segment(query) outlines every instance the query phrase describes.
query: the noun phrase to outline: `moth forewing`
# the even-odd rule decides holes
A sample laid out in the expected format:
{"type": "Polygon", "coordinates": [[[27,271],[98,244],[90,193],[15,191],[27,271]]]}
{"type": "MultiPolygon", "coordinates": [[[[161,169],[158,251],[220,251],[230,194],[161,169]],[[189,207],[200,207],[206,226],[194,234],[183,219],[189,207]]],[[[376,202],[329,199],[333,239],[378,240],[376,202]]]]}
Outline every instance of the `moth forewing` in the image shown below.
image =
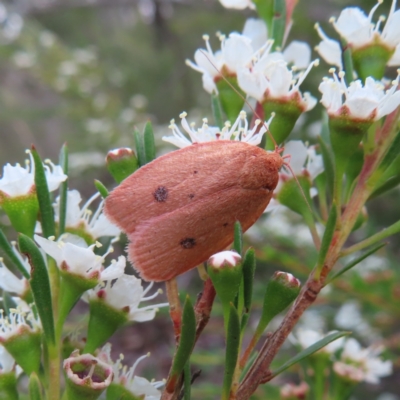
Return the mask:
{"type": "Polygon", "coordinates": [[[284,162],[278,153],[269,153],[255,146],[243,142],[222,140],[196,144],[170,153],[157,159],[143,167],[125,180],[106,199],[105,214],[126,233],[131,243],[129,247],[129,258],[144,279],[159,281],[167,280],[193,268],[230,244],[233,239],[233,225],[236,220],[240,221],[244,230],[248,229],[260,216],[268,204],[279,179],[278,172],[284,162]]]}

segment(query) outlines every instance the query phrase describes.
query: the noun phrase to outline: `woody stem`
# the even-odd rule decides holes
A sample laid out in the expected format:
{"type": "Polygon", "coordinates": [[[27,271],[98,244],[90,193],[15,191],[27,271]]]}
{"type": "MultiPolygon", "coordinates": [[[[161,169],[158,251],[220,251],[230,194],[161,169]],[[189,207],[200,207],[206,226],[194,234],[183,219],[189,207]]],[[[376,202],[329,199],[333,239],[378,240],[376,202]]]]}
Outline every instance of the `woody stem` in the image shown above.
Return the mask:
{"type": "Polygon", "coordinates": [[[179,298],[178,288],[176,278],[172,278],[171,280],[165,282],[166,288],[166,292],[169,304],[170,304],[170,315],[173,325],[175,336],[176,343],[180,342],[179,341],[181,330],[181,306],[179,298]]]}

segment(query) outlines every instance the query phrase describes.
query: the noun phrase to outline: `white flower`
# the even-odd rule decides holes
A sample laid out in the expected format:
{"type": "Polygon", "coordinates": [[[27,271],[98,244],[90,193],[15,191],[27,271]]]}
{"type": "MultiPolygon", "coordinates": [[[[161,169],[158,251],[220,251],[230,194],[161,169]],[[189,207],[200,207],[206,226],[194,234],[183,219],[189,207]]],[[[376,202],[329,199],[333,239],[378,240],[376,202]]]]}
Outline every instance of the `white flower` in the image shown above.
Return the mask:
{"type": "Polygon", "coordinates": [[[233,251],[222,251],[211,256],[208,261],[208,264],[212,266],[217,268],[221,267],[226,266],[234,267],[241,263],[241,257],[237,252],[233,251]]]}
{"type": "MultiPolygon", "coordinates": [[[[30,155],[30,160],[26,160],[26,167],[22,168],[19,163],[12,167],[10,164],[6,164],[3,169],[3,175],[0,181],[0,192],[1,192],[10,197],[15,197],[27,195],[33,191],[35,186],[34,179],[34,163],[33,158],[29,150],[26,152],[30,155]]],[[[67,177],[63,172],[61,167],[53,164],[50,160],[46,160],[45,162],[50,165],[44,165],[46,178],[47,180],[49,191],[53,191],[57,189],[61,183],[67,179],[67,177]]]]}
{"type": "MultiPolygon", "coordinates": [[[[305,349],[311,346],[315,343],[322,339],[326,336],[314,330],[299,329],[296,334],[297,341],[303,349],[305,349]]],[[[334,353],[343,346],[344,338],[340,338],[331,342],[320,350],[318,351],[330,354],[334,353]]],[[[329,332],[332,333],[334,332],[329,332]]]]}
{"type": "Polygon", "coordinates": [[[248,18],[245,23],[242,33],[243,36],[247,37],[251,40],[251,44],[254,51],[255,51],[263,47],[267,41],[268,35],[267,27],[265,23],[262,19],[248,18]]]}
{"type": "MultiPolygon", "coordinates": [[[[9,292],[14,293],[20,296],[24,295],[30,287],[27,279],[23,277],[19,278],[6,267],[3,262],[3,258],[0,257],[0,287],[5,291],[9,292]]],[[[31,269],[27,269],[28,272],[31,269]]]]}
{"type": "Polygon", "coordinates": [[[357,119],[378,120],[396,109],[400,104],[400,91],[397,90],[400,74],[392,83],[392,87],[385,91],[384,85],[379,81],[374,80],[371,76],[367,78],[364,87],[359,79],[353,82],[347,87],[342,70],[337,76],[335,70],[331,68],[332,78],[324,78],[323,82],[319,85],[319,89],[322,94],[321,102],[327,109],[329,115],[334,116],[347,115],[351,118],[357,119]]]}
{"type": "Polygon", "coordinates": [[[292,64],[298,69],[306,69],[310,65],[311,59],[311,49],[309,45],[305,42],[299,41],[292,41],[289,45],[285,47],[282,54],[284,59],[288,64],[292,64]]]}
{"type": "Polygon", "coordinates": [[[39,43],[44,47],[49,48],[53,46],[56,42],[56,38],[54,34],[52,32],[45,30],[43,30],[39,35],[39,43]]]}
{"type": "MultiPolygon", "coordinates": [[[[97,279],[100,281],[119,278],[124,272],[126,262],[125,257],[120,256],[117,261],[113,260],[108,268],[104,268],[103,264],[105,257],[108,253],[102,256],[96,255],[93,250],[97,243],[87,247],[86,243],[81,237],[69,234],[65,234],[57,241],[49,240],[37,235],[33,237],[46,254],[50,255],[56,261],[58,268],[69,273],[79,275],[87,279],[97,279]]],[[[109,252],[113,250],[111,248],[109,252]]]]}
{"type": "Polygon", "coordinates": [[[294,399],[298,398],[299,399],[306,398],[307,393],[309,392],[309,388],[308,384],[304,381],[303,380],[300,384],[296,385],[292,383],[288,383],[283,385],[280,391],[280,395],[282,400],[285,399],[294,399]]]}
{"type": "Polygon", "coordinates": [[[5,19],[1,22],[1,36],[7,41],[12,41],[18,38],[22,30],[24,23],[23,18],[17,13],[12,12],[5,15],[5,19]]]}
{"type": "Polygon", "coordinates": [[[358,303],[354,301],[348,301],[343,304],[336,313],[334,320],[336,326],[342,329],[350,330],[357,333],[360,337],[365,338],[371,340],[375,340],[379,338],[379,337],[375,329],[364,318],[361,312],[360,307],[358,303]]]}
{"type": "Polygon", "coordinates": [[[390,360],[384,361],[377,356],[384,350],[380,347],[376,348],[371,347],[367,348],[362,348],[358,341],[352,338],[346,340],[343,351],[339,360],[358,369],[362,372],[362,381],[373,384],[378,384],[381,377],[389,376],[392,372],[392,363],[390,360]]]}
{"type": "Polygon", "coordinates": [[[162,137],[162,139],[180,148],[186,147],[194,143],[207,142],[217,140],[233,140],[242,141],[254,145],[261,143],[262,137],[267,130],[272,118],[263,124],[259,130],[260,120],[256,120],[253,128],[249,130],[246,112],[241,111],[238,117],[231,127],[230,122],[226,122],[222,130],[217,127],[209,127],[207,118],[204,118],[202,127],[196,130],[193,123],[189,125],[186,119],[187,114],[186,112],[180,113],[181,123],[182,127],[190,137],[191,141],[183,134],[172,119],[169,128],[173,131],[173,136],[162,137]]]}
{"type": "Polygon", "coordinates": [[[265,50],[263,55],[258,59],[254,59],[250,65],[238,71],[237,77],[240,88],[250,96],[262,103],[267,100],[288,101],[295,101],[303,111],[311,110],[316,104],[316,99],[308,93],[301,94],[299,87],[310,71],[312,67],[318,65],[318,59],[309,64],[307,69],[299,73],[296,73],[296,66],[289,69],[287,61],[285,61],[283,54],[278,52],[270,53],[271,43],[265,50]]]}
{"type": "Polygon", "coordinates": [[[111,366],[104,362],[100,359],[90,354],[85,354],[79,355],[79,350],[74,350],[70,357],[64,360],[63,367],[69,381],[73,382],[74,385],[78,386],[85,387],[88,392],[95,390],[99,393],[109,386],[113,379],[113,372],[111,366]]]}
{"type": "MultiPolygon", "coordinates": [[[[275,195],[279,193],[286,181],[293,178],[293,174],[296,176],[305,176],[309,178],[311,182],[315,180],[316,177],[324,171],[324,167],[322,155],[317,154],[314,146],[307,147],[302,141],[289,141],[285,146],[283,156],[290,157],[290,165],[291,171],[285,171],[283,170],[279,173],[280,177],[278,184],[274,191],[275,195]]],[[[272,199],[267,207],[266,212],[272,211],[279,207],[279,204],[276,200],[272,199]]],[[[317,195],[317,189],[311,186],[310,191],[310,196],[313,197],[317,195]]]]}
{"type": "Polygon", "coordinates": [[[56,190],[60,186],[61,182],[63,182],[67,179],[67,175],[64,174],[62,167],[51,162],[51,160],[47,159],[46,159],[44,163],[48,165],[44,165],[45,170],[45,174],[48,186],[49,191],[51,192],[56,190]]]}
{"type": "MultiPolygon", "coordinates": [[[[318,175],[324,171],[324,168],[322,156],[317,154],[314,146],[307,147],[302,141],[289,141],[285,146],[283,156],[290,155],[290,165],[293,172],[296,176],[300,175],[305,174],[310,177],[311,180],[314,180],[318,175]]],[[[282,172],[281,173],[291,177],[293,175],[282,172]]]]}
{"type": "MultiPolygon", "coordinates": [[[[375,25],[372,21],[375,11],[382,2],[381,0],[373,7],[368,16],[359,8],[355,7],[345,8],[341,13],[338,19],[330,19],[334,27],[341,37],[355,50],[371,45],[379,44],[384,47],[394,52],[388,63],[389,66],[393,66],[400,65],[400,10],[395,11],[396,5],[396,0],[393,0],[390,11],[383,29],[381,31],[381,25],[385,21],[385,17],[381,16],[375,25]]],[[[316,25],[317,30],[322,40],[316,49],[322,57],[329,63],[342,68],[340,44],[327,37],[320,27],[316,25]]]]}
{"type": "Polygon", "coordinates": [[[163,381],[155,382],[149,382],[147,379],[134,375],[136,367],[143,359],[147,358],[150,354],[138,358],[131,368],[127,369],[127,367],[122,365],[123,355],[121,354],[118,360],[115,363],[111,358],[111,344],[107,343],[100,351],[98,358],[111,365],[114,373],[113,383],[122,385],[134,395],[139,397],[144,400],[159,400],[161,397],[161,392],[157,389],[164,385],[163,381]]]}
{"type": "Polygon", "coordinates": [[[9,315],[5,317],[3,308],[0,311],[0,342],[3,342],[14,336],[27,331],[34,333],[41,331],[41,324],[39,319],[25,303],[9,310],[9,315]]]}
{"type": "Polygon", "coordinates": [[[0,345],[0,375],[4,373],[8,373],[12,371],[14,367],[15,363],[15,362],[14,358],[10,355],[4,347],[0,345]]]}
{"type": "Polygon", "coordinates": [[[203,74],[203,79],[204,89],[210,93],[218,91],[215,84],[216,79],[221,78],[222,68],[226,74],[236,74],[237,70],[248,62],[253,55],[254,51],[251,45],[251,39],[237,33],[231,33],[228,38],[220,34],[221,46],[221,50],[214,53],[209,42],[209,35],[202,36],[206,43],[206,49],[200,49],[196,50],[194,57],[196,64],[188,60],[186,62],[188,66],[203,74]]]}
{"type": "Polygon", "coordinates": [[[72,76],[77,74],[78,72],[78,68],[77,64],[74,61],[68,60],[64,61],[59,65],[59,74],[62,76],[72,76]]]}
{"type": "MultiPolygon", "coordinates": [[[[99,192],[94,195],[86,202],[81,209],[79,205],[82,200],[80,193],[76,190],[69,190],[67,193],[66,225],[66,227],[75,230],[82,230],[90,235],[95,240],[100,237],[107,236],[118,237],[120,233],[119,229],[109,221],[102,211],[103,205],[103,200],[93,214],[89,207],[94,200],[100,196],[99,192]]],[[[56,202],[54,205],[56,222],[59,222],[60,202],[60,197],[57,197],[56,202]]]]}
{"type": "Polygon", "coordinates": [[[249,8],[254,9],[255,7],[254,3],[250,0],[220,0],[220,2],[225,8],[238,9],[244,9],[248,7],[249,8]]]}
{"type": "Polygon", "coordinates": [[[123,274],[114,282],[104,282],[92,289],[86,292],[83,298],[86,301],[100,299],[104,301],[112,307],[118,310],[130,310],[127,317],[129,321],[135,321],[142,322],[152,320],[160,307],[168,306],[168,303],[164,303],[138,308],[141,302],[150,300],[156,297],[159,293],[159,291],[150,296],[146,297],[146,295],[154,284],[152,283],[149,284],[146,289],[143,289],[141,280],[132,275],[123,274]]]}

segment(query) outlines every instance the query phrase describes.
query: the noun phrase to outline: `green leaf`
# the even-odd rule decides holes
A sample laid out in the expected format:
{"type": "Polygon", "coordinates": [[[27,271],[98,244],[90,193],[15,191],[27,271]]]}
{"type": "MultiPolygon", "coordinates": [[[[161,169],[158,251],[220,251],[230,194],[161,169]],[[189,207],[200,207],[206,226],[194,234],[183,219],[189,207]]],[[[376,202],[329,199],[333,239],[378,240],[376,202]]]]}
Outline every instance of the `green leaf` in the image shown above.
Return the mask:
{"type": "Polygon", "coordinates": [[[280,367],[276,370],[272,372],[272,377],[275,377],[289,368],[293,365],[297,363],[321,349],[330,343],[344,336],[351,334],[351,332],[333,332],[306,349],[305,349],[285,363],[280,367]]]}
{"type": "MultiPolygon", "coordinates": [[[[68,179],[61,183],[59,191],[60,195],[59,216],[59,220],[58,235],[61,236],[65,231],[65,230],[67,203],[68,179]]],[[[65,142],[60,151],[59,160],[59,164],[62,168],[65,175],[68,175],[68,148],[65,142]]]]}
{"type": "Polygon", "coordinates": [[[145,153],[146,163],[153,161],[156,157],[155,143],[153,130],[152,125],[150,121],[148,121],[145,126],[144,130],[143,139],[145,153]]]}
{"type": "Polygon", "coordinates": [[[43,400],[41,385],[40,381],[36,373],[32,373],[30,376],[29,383],[29,390],[30,400],[43,400]]]}
{"type": "Polygon", "coordinates": [[[233,246],[237,253],[240,255],[242,254],[243,244],[242,229],[241,225],[239,221],[236,221],[234,227],[234,241],[233,246]]]}
{"type": "Polygon", "coordinates": [[[221,129],[223,128],[223,121],[221,105],[219,99],[218,95],[214,93],[213,92],[211,96],[212,112],[214,117],[215,123],[215,125],[221,129]]]}
{"type": "Polygon", "coordinates": [[[228,400],[230,397],[230,393],[236,367],[239,352],[240,338],[240,321],[238,313],[236,309],[232,303],[231,304],[230,312],[229,314],[228,331],[226,347],[225,363],[223,383],[222,400],[228,400]]]}
{"type": "MultiPolygon", "coordinates": [[[[328,188],[329,188],[330,193],[333,193],[334,179],[334,166],[332,154],[327,145],[322,137],[320,137],[319,140],[320,147],[324,165],[324,171],[326,175],[328,188]]],[[[326,129],[328,129],[327,123],[326,125],[326,129]]]]}
{"type": "Polygon", "coordinates": [[[244,257],[243,264],[243,277],[244,299],[244,304],[245,312],[248,313],[251,307],[253,290],[253,286],[254,276],[256,265],[255,253],[254,249],[250,248],[247,251],[244,257]]]}
{"type": "Polygon", "coordinates": [[[336,206],[333,202],[329,215],[324,234],[322,240],[317,263],[317,270],[321,269],[325,260],[326,255],[330,246],[335,229],[336,226],[337,216],[336,206]]]}
{"type": "Polygon", "coordinates": [[[349,46],[346,40],[342,38],[341,40],[342,56],[343,62],[345,69],[345,77],[346,81],[348,87],[350,84],[354,79],[354,69],[352,55],[352,46],[349,46]]]}
{"type": "Polygon", "coordinates": [[[133,132],[136,150],[137,155],[139,163],[140,168],[141,167],[146,164],[146,157],[144,141],[143,136],[135,126],[134,132],[133,132]]]}
{"type": "Polygon", "coordinates": [[[55,342],[55,335],[53,315],[51,291],[49,277],[45,262],[40,251],[33,241],[27,236],[23,234],[19,234],[18,240],[20,249],[22,253],[26,254],[32,267],[31,272],[30,284],[35,302],[45,335],[48,341],[54,344],[55,342]]]}
{"type": "Polygon", "coordinates": [[[184,386],[183,393],[184,395],[183,400],[190,400],[191,398],[191,372],[189,359],[188,361],[185,365],[184,370],[184,386]]]}
{"type": "Polygon", "coordinates": [[[32,145],[32,155],[34,160],[35,166],[35,182],[41,218],[41,222],[43,235],[46,238],[53,236],[55,236],[55,231],[54,216],[52,204],[51,200],[44,168],[43,163],[39,155],[34,147],[32,145]]]}
{"type": "Polygon", "coordinates": [[[105,185],[100,181],[96,179],[94,180],[94,184],[96,188],[100,194],[103,199],[104,199],[108,196],[109,192],[105,185]]]}
{"type": "Polygon", "coordinates": [[[400,153],[400,130],[392,143],[389,149],[379,167],[382,171],[385,171],[394,161],[399,155],[400,153]]]}
{"type": "Polygon", "coordinates": [[[2,230],[0,228],[0,247],[21,273],[26,279],[29,279],[30,277],[29,273],[25,268],[22,262],[14,252],[12,247],[10,243],[8,241],[2,230]]]}
{"type": "Polygon", "coordinates": [[[271,37],[274,41],[273,49],[281,48],[284,39],[286,24],[286,0],[274,0],[274,12],[272,22],[272,33],[271,37]]]}
{"type": "Polygon", "coordinates": [[[102,182],[96,179],[95,181],[94,179],[94,184],[96,188],[104,200],[108,195],[109,194],[108,190],[102,182]]]}
{"type": "Polygon", "coordinates": [[[19,396],[17,388],[17,379],[15,371],[10,371],[12,372],[2,372],[0,380],[0,399],[3,400],[18,400],[19,396]]]}
{"type": "Polygon", "coordinates": [[[355,266],[368,257],[376,252],[383,247],[386,246],[386,243],[380,243],[364,253],[346,266],[337,272],[325,282],[325,286],[355,266]]]}
{"type": "Polygon", "coordinates": [[[182,325],[180,339],[171,368],[169,380],[166,384],[166,391],[171,392],[179,378],[185,366],[189,359],[195,343],[196,329],[196,320],[194,310],[189,297],[187,296],[183,307],[182,318],[182,325]]]}
{"type": "Polygon", "coordinates": [[[3,308],[5,313],[8,315],[10,314],[10,309],[16,308],[17,306],[17,305],[12,298],[12,297],[9,292],[5,291],[3,291],[2,296],[2,308],[3,308]]]}

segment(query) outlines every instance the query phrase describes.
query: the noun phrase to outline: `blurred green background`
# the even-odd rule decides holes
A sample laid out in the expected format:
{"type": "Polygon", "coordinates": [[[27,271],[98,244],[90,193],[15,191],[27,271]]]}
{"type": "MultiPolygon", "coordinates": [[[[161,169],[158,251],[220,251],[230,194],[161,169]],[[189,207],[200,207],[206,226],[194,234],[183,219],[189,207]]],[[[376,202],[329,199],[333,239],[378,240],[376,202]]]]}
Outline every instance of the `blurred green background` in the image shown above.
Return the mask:
{"type": "MultiPolygon", "coordinates": [[[[256,15],[251,11],[226,10],[215,0],[11,0],[0,3],[0,113],[0,164],[23,162],[25,155],[24,150],[34,143],[42,157],[56,161],[61,144],[67,141],[71,155],[70,187],[79,189],[87,199],[94,191],[93,178],[99,179],[110,187],[113,183],[104,166],[104,159],[108,149],[124,146],[133,147],[133,126],[141,128],[147,120],[153,121],[159,152],[165,151],[160,137],[167,134],[169,120],[188,110],[190,120],[208,116],[212,122],[209,95],[203,90],[200,75],[185,65],[185,59],[192,59],[196,49],[204,45],[202,34],[209,33],[214,51],[220,46],[214,34],[218,31],[226,34],[242,30],[246,18],[256,15]]],[[[337,282],[331,290],[323,295],[309,314],[305,326],[327,330],[339,327],[335,317],[344,304],[354,304],[362,315],[372,333],[392,351],[390,357],[398,364],[395,354],[399,351],[400,299],[398,237],[392,244],[389,258],[377,259],[368,278],[356,271],[337,282]],[[373,282],[377,289],[372,293],[368,288],[373,282]]],[[[270,216],[260,222],[248,237],[248,241],[258,246],[259,264],[255,306],[260,305],[265,281],[276,268],[290,271],[303,281],[316,258],[310,243],[302,243],[301,221],[270,216]],[[284,231],[285,223],[292,229],[297,229],[298,235],[289,240],[284,231]],[[269,237],[268,245],[259,241],[260,233],[269,237]]],[[[136,324],[118,333],[113,340],[116,353],[124,351],[127,363],[150,350],[155,358],[143,365],[149,376],[159,379],[167,375],[173,345],[172,328],[165,309],[161,317],[152,323],[136,324]]],[[[195,367],[204,370],[194,389],[195,398],[217,398],[219,379],[214,379],[223,356],[223,342],[221,317],[213,317],[203,336],[193,360],[195,367]]],[[[327,33],[334,35],[327,19],[338,14],[343,7],[358,5],[369,11],[375,1],[325,1],[301,0],[295,12],[294,25],[288,40],[306,40],[313,48],[319,41],[313,26],[318,21],[327,33]]],[[[383,228],[389,221],[400,219],[399,194],[395,190],[386,198],[370,202],[370,232],[383,228]]],[[[391,377],[383,380],[381,386],[361,386],[356,398],[390,400],[400,399],[399,374],[398,368],[391,377]],[[395,397],[382,397],[382,393],[389,393],[395,397]]],[[[311,127],[321,117],[322,109],[318,105],[302,122],[293,136],[312,140],[311,127]]],[[[322,62],[302,86],[302,91],[309,91],[318,98],[318,85],[322,76],[327,75],[328,66],[322,62]]],[[[181,277],[181,291],[189,290],[193,297],[200,287],[194,271],[181,277]]],[[[356,331],[354,335],[366,345],[372,340],[354,327],[342,327],[356,331]]],[[[391,2],[384,2],[377,14],[386,14],[391,2]]],[[[265,398],[264,388],[259,390],[259,399],[265,398]]]]}

